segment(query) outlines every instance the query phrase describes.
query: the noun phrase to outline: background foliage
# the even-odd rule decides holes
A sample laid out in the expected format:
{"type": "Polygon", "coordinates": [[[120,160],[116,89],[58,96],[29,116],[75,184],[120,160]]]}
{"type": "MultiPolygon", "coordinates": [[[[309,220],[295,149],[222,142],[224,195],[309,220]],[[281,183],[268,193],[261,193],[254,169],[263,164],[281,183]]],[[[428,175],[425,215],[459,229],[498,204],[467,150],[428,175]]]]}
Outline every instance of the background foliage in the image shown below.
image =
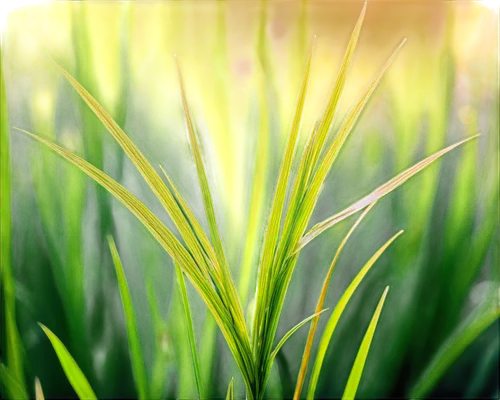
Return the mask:
{"type": "MultiPolygon", "coordinates": [[[[48,137],[108,172],[155,211],[161,208],[126,158],[46,55],[43,46],[97,98],[154,165],[163,164],[198,217],[204,216],[202,198],[188,144],[172,53],[181,60],[192,109],[199,130],[227,258],[247,314],[253,309],[257,258],[290,122],[313,33],[318,38],[303,126],[310,127],[334,78],[360,7],[360,3],[294,2],[48,3],[19,9],[10,13],[2,44],[2,156],[2,311],[2,361],[31,394],[37,375],[47,397],[75,396],[38,321],[50,328],[69,349],[99,398],[136,396],[122,303],[106,235],[115,237],[130,290],[153,396],[197,398],[197,387],[183,312],[183,293],[176,285],[175,266],[130,213],[71,166],[12,129],[16,126],[48,137]],[[19,345],[6,346],[8,339],[19,345]]],[[[359,345],[384,286],[391,285],[357,395],[371,398],[417,396],[424,389],[429,397],[498,397],[497,369],[500,350],[497,324],[478,331],[498,294],[498,105],[497,14],[480,3],[374,2],[370,4],[339,115],[344,114],[402,37],[410,39],[369,103],[326,183],[312,221],[319,221],[341,209],[424,156],[474,133],[482,133],[479,140],[453,152],[377,204],[347,245],[335,271],[325,305],[331,309],[366,259],[395,231],[405,228],[405,234],[389,248],[354,296],[332,339],[318,383],[318,397],[341,397],[359,345]],[[421,378],[431,387],[423,389],[421,378]],[[446,366],[435,360],[450,360],[446,366]]],[[[312,313],[334,249],[350,227],[344,222],[316,239],[300,256],[278,330],[282,336],[289,327],[312,313]]],[[[243,398],[243,384],[221,335],[193,287],[187,285],[203,387],[210,397],[224,397],[230,377],[235,376],[235,396],[243,398]]],[[[279,352],[267,392],[272,397],[292,397],[307,332],[300,329],[279,352]]],[[[317,329],[324,330],[325,316],[317,329]]]]}

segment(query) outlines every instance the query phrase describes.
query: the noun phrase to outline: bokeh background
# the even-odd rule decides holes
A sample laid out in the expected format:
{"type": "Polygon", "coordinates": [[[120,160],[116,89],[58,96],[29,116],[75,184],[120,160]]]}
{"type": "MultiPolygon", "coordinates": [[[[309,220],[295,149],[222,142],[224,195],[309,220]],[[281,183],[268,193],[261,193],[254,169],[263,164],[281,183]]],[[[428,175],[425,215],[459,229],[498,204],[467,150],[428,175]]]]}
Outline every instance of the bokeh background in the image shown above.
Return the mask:
{"type": "MultiPolygon", "coordinates": [[[[126,209],[77,170],[13,128],[18,127],[51,138],[109,173],[162,216],[161,208],[137,172],[45,53],[50,53],[100,101],[154,165],[163,165],[200,218],[204,210],[187,138],[172,55],[179,55],[196,124],[201,136],[226,252],[245,307],[252,308],[259,248],[305,62],[314,34],[318,36],[302,132],[303,140],[321,111],[361,7],[362,2],[286,1],[56,2],[21,7],[9,14],[2,38],[2,73],[5,84],[2,117],[2,309],[13,306],[23,349],[24,377],[30,391],[37,375],[47,397],[75,397],[51,346],[36,321],[46,324],[66,344],[100,398],[135,397],[124,317],[106,236],[111,233],[116,239],[132,295],[153,393],[159,397],[195,399],[196,387],[180,297],[171,260],[136,219],[126,209]]],[[[451,343],[459,342],[482,314],[499,304],[498,171],[498,10],[493,2],[370,1],[340,113],[344,115],[402,38],[409,40],[374,95],[327,180],[313,221],[317,222],[347,206],[394,175],[442,147],[479,132],[482,137],[451,153],[378,203],[347,246],[333,275],[326,306],[332,309],[349,282],[374,251],[398,229],[406,233],[386,252],[357,292],[342,319],[328,350],[317,393],[322,398],[340,398],[361,339],[384,285],[391,286],[358,393],[360,398],[406,398],[432,361],[451,343]]],[[[497,321],[479,334],[454,361],[428,393],[429,398],[498,398],[499,333],[497,321]]],[[[280,327],[281,333],[313,312],[322,282],[337,246],[352,222],[347,221],[329,230],[303,251],[290,286],[280,327]]],[[[237,396],[244,398],[243,385],[222,336],[192,287],[188,287],[204,384],[212,397],[223,397],[231,376],[235,376],[237,396]]],[[[304,327],[280,350],[268,389],[270,398],[292,397],[307,331],[304,327]]],[[[2,323],[2,363],[7,357],[4,316],[2,323]]],[[[331,135],[343,118],[336,119],[331,135]]]]}

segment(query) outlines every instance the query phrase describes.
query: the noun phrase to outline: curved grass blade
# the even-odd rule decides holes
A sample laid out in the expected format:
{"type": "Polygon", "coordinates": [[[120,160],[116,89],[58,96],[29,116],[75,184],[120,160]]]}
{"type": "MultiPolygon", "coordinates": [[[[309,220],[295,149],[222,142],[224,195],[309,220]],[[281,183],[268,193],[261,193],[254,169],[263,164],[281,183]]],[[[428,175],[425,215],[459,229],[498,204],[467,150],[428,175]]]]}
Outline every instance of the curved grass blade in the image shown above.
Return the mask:
{"type": "Polygon", "coordinates": [[[475,339],[497,320],[500,316],[500,306],[491,306],[491,303],[487,303],[482,306],[479,306],[451,335],[439,349],[410,392],[409,398],[412,399],[426,398],[448,369],[453,363],[475,339]]]}
{"type": "Polygon", "coordinates": [[[270,364],[271,364],[280,349],[293,334],[304,325],[311,320],[317,317],[324,312],[328,310],[326,309],[320,310],[322,311],[317,312],[306,318],[297,324],[286,333],[276,346],[272,353],[271,352],[270,360],[270,364]]]}
{"type": "MultiPolygon", "coordinates": [[[[182,196],[172,180],[162,166],[160,164],[160,169],[166,178],[175,199],[190,225],[206,255],[212,264],[210,266],[216,266],[218,265],[215,253],[203,230],[203,229],[196,219],[194,214],[182,196]]],[[[219,268],[209,268],[205,276],[209,279],[209,274],[219,288],[222,284],[222,280],[221,273],[219,268]]]]}
{"type": "Polygon", "coordinates": [[[365,2],[352,33],[333,87],[332,88],[323,114],[319,122],[316,133],[312,138],[311,147],[311,153],[309,159],[309,164],[306,169],[307,173],[304,181],[309,182],[310,175],[319,158],[329,131],[337,112],[341,97],[345,87],[355,51],[365,16],[366,12],[367,2],[365,2]]]}
{"type": "Polygon", "coordinates": [[[222,278],[222,287],[218,288],[227,296],[226,306],[232,310],[233,322],[239,331],[241,336],[249,339],[248,332],[245,321],[243,309],[233,280],[227,263],[219,230],[216,217],[211,193],[205,169],[198,139],[195,130],[188,103],[182,74],[177,57],[175,56],[175,60],[180,89],[182,101],[191,148],[195,161],[200,187],[211,236],[217,258],[218,265],[220,269],[222,278]]]}
{"type": "Polygon", "coordinates": [[[40,381],[39,380],[37,376],[35,379],[35,396],[36,400],[45,400],[45,399],[40,381]]]}
{"type": "Polygon", "coordinates": [[[191,253],[186,250],[179,241],[144,204],[105,173],[83,159],[46,139],[21,129],[16,128],[20,131],[42,143],[74,165],[111,193],[125,205],[144,225],[167,252],[187,275],[212,314],[222,332],[240,370],[247,388],[251,387],[253,380],[253,363],[249,340],[247,335],[235,329],[233,316],[227,308],[210,282],[205,279],[206,275],[192,257],[191,253]]]}
{"type": "Polygon", "coordinates": [[[49,339],[56,353],[68,380],[78,396],[80,400],[97,400],[97,398],[83,373],[62,342],[58,339],[56,335],[45,326],[40,323],[39,324],[49,339]]]}
{"type": "Polygon", "coordinates": [[[422,170],[431,164],[436,160],[457,147],[465,143],[478,137],[480,135],[475,135],[447,147],[435,153],[402,172],[353,204],[342,211],[323,221],[317,224],[306,233],[299,242],[294,252],[297,253],[303,248],[312,240],[329,228],[364,208],[383,197],[392,191],[422,170]]]}
{"type": "Polygon", "coordinates": [[[258,134],[256,140],[256,151],[254,155],[254,165],[251,186],[244,249],[241,264],[238,291],[244,308],[248,302],[248,294],[252,279],[255,263],[261,260],[257,260],[262,226],[266,200],[268,190],[270,151],[271,142],[270,133],[271,129],[269,88],[272,84],[266,54],[265,40],[261,40],[266,24],[262,17],[265,13],[263,4],[262,6],[261,20],[259,24],[259,54],[260,66],[258,76],[257,90],[259,119],[258,134]]]}
{"type": "MultiPolygon", "coordinates": [[[[332,273],[342,250],[348,240],[357,227],[372,208],[374,207],[375,203],[372,203],[362,214],[356,221],[350,229],[340,244],[324,280],[321,292],[317,303],[316,312],[319,312],[323,307],[332,273]]],[[[305,379],[310,355],[319,319],[317,316],[312,321],[306,343],[297,380],[294,396],[294,400],[298,400],[300,396],[305,379]]]]}
{"type": "Polygon", "coordinates": [[[206,214],[211,235],[215,250],[219,261],[225,266],[227,265],[222,243],[218,227],[211,193],[204,165],[199,142],[195,130],[188,103],[182,74],[178,60],[176,56],[174,56],[175,63],[178,77],[183,109],[185,117],[191,149],[194,158],[206,214]]]}
{"type": "Polygon", "coordinates": [[[402,229],[392,237],[382,246],[376,252],[363,267],[352,281],[341,297],[331,315],[328,321],[320,341],[318,350],[312,372],[307,395],[307,400],[313,400],[319,376],[325,355],[333,334],[343,312],[355,291],[366,275],[377,260],[392,243],[395,239],[403,233],[402,229]]]}
{"type": "Polygon", "coordinates": [[[4,364],[0,364],[0,382],[8,395],[6,398],[17,399],[29,399],[28,393],[20,382],[16,379],[14,375],[4,364]]]}
{"type": "Polygon", "coordinates": [[[280,227],[286,195],[287,188],[297,144],[308,87],[314,49],[315,41],[313,41],[300,89],[292,123],[288,137],[285,151],[281,165],[277,184],[272,202],[270,215],[265,234],[261,259],[258,272],[257,293],[256,299],[257,301],[255,315],[252,330],[252,339],[253,347],[255,348],[261,334],[261,330],[264,316],[264,310],[267,305],[267,299],[271,276],[271,268],[278,241],[280,227]]]}
{"type": "Polygon", "coordinates": [[[176,271],[183,304],[185,321],[186,325],[191,352],[197,388],[199,399],[204,398],[203,393],[200,369],[198,353],[197,352],[195,340],[194,331],[190,307],[187,293],[185,281],[181,270],[176,264],[176,271]]]}
{"type": "Polygon", "coordinates": [[[226,397],[226,400],[234,400],[234,377],[233,377],[230,382],[228,386],[226,397]]]}
{"type": "Polygon", "coordinates": [[[372,318],[359,349],[352,369],[350,373],[342,399],[345,400],[351,400],[355,398],[358,387],[366,361],[371,344],[377,325],[389,288],[389,286],[387,286],[383,293],[372,318]]]}
{"type": "Polygon", "coordinates": [[[112,236],[108,236],[108,241],[112,256],[113,262],[115,267],[123,308],[125,316],[130,354],[134,379],[138,394],[140,400],[144,400],[148,399],[148,380],[144,360],[134,309],[128,286],[122,264],[114,241],[112,236]]]}

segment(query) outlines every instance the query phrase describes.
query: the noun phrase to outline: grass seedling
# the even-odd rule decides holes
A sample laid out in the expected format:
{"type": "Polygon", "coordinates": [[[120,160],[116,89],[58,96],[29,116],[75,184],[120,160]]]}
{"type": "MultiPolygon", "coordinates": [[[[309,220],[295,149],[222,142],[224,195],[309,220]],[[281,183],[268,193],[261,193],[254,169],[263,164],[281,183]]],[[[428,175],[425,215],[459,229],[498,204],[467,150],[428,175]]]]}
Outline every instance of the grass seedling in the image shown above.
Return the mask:
{"type": "MultiPolygon", "coordinates": [[[[310,132],[303,153],[296,151],[309,82],[314,45],[310,52],[292,120],[259,258],[254,319],[249,324],[245,321],[243,308],[227,262],[214,208],[210,185],[208,181],[195,123],[191,113],[179,62],[175,59],[189,141],[194,159],[209,229],[208,235],[166,173],[166,183],[109,114],[83,86],[59,64],[54,61],[66,78],[135,165],[174,223],[180,238],[165,226],[155,214],[125,188],[97,167],[53,142],[37,135],[25,132],[77,167],[112,194],[136,216],[171,257],[180,270],[197,290],[220,329],[242,376],[248,400],[259,400],[263,398],[275,357],[290,336],[310,320],[315,321],[323,310],[324,295],[337,255],[328,274],[315,313],[298,323],[277,341],[277,331],[285,298],[299,254],[307,244],[327,229],[371,205],[442,156],[471,138],[466,139],[437,152],[404,171],[342,211],[307,229],[325,180],[344,144],[381,80],[405,42],[401,42],[350,110],[331,141],[327,140],[344,90],[366,10],[365,4],[354,29],[338,74],[333,84],[323,112],[310,132]],[[300,165],[297,174],[292,175],[292,163],[297,156],[300,165]],[[287,188],[291,188],[291,197],[286,205],[287,188]]],[[[342,296],[331,317],[319,348],[325,351],[337,322],[354,291],[376,260],[400,233],[397,233],[373,255],[342,296]]],[[[381,299],[362,343],[348,381],[345,393],[346,398],[355,395],[387,290],[381,299]]],[[[95,397],[83,376],[63,346],[45,327],[68,377],[80,396],[95,397]]],[[[318,376],[322,363],[317,357],[312,376],[318,376]]],[[[144,393],[136,371],[134,367],[138,393],[144,393]]],[[[131,302],[124,302],[124,310],[131,310],[131,302]]],[[[197,353],[192,340],[192,353],[197,353]]],[[[307,366],[307,356],[301,375],[307,366]]],[[[314,385],[308,392],[314,394],[314,385]]],[[[199,370],[196,374],[199,383],[199,370]]],[[[134,365],[136,356],[132,355],[134,365]]]]}

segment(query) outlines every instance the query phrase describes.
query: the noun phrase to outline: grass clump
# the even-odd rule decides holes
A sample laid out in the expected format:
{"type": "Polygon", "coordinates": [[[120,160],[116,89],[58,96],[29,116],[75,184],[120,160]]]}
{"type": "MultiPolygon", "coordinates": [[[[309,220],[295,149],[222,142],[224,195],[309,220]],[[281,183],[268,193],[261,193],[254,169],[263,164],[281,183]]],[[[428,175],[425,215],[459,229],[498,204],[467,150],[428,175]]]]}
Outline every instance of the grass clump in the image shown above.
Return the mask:
{"type": "MultiPolygon", "coordinates": [[[[291,124],[259,258],[255,311],[252,321],[247,324],[243,307],[225,255],[199,140],[190,108],[179,63],[175,58],[185,120],[209,228],[208,236],[164,168],[160,167],[164,180],[110,115],[74,77],[55,61],[62,73],[120,146],[141,174],[173,222],[180,237],[165,226],[156,215],[131,193],[99,168],[55,143],[40,136],[25,132],[77,167],[119,200],[138,218],[175,262],[182,295],[199,397],[203,397],[200,369],[195,343],[184,279],[184,274],[200,295],[221,331],[243,378],[248,400],[259,400],[263,398],[275,357],[288,338],[307,322],[313,321],[310,331],[294,397],[299,398],[304,381],[319,316],[324,310],[323,305],[331,274],[345,241],[376,202],[443,155],[472,138],[466,139],[437,152],[404,171],[345,209],[307,230],[324,182],[339,153],[382,78],[407,40],[401,42],[355,103],[330,141],[329,135],[347,80],[366,10],[365,4],[352,33],[346,52],[322,113],[310,131],[303,153],[297,150],[304,107],[307,95],[314,49],[313,43],[307,62],[291,124]],[[322,232],[361,210],[365,210],[341,244],[328,272],[314,313],[291,328],[281,339],[277,340],[277,330],[290,281],[301,250],[322,232]],[[296,174],[291,173],[294,160],[300,165],[296,174]],[[288,189],[292,193],[286,202],[288,189]]],[[[148,386],[132,305],[116,247],[111,239],[111,247],[126,317],[133,371],[140,398],[147,398],[148,386]]],[[[307,397],[312,399],[324,355],[336,325],[352,295],[376,260],[401,232],[398,232],[379,249],[356,276],[333,311],[321,340],[307,397]]],[[[387,288],[380,300],[362,343],[347,383],[344,398],[351,398],[355,396],[374,333],[387,293],[387,288]]],[[[81,398],[95,398],[85,378],[63,345],[48,329],[44,329],[54,346],[69,380],[81,398]]],[[[231,381],[226,398],[234,398],[234,388],[231,381]]]]}

